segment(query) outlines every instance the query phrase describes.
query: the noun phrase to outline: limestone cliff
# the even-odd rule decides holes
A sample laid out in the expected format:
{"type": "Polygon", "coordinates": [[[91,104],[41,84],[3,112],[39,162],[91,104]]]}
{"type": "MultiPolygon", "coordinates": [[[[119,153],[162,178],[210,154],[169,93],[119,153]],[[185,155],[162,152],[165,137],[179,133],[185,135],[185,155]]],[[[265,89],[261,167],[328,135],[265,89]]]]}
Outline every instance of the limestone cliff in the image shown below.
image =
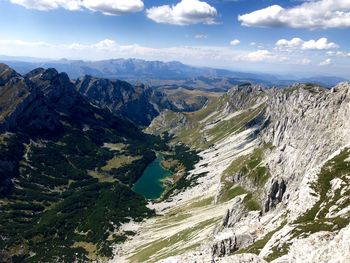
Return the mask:
{"type": "MultiPolygon", "coordinates": [[[[284,89],[264,89],[257,86],[242,86],[231,89],[223,98],[213,101],[196,114],[184,114],[171,118],[169,112],[155,119],[150,127],[155,131],[160,123],[163,129],[170,127],[176,141],[181,141],[203,150],[203,163],[214,165],[214,158],[221,158],[220,164],[211,169],[202,167],[201,171],[208,171],[207,177],[201,181],[203,185],[215,184],[217,188],[214,199],[216,207],[229,205],[220,222],[202,243],[201,249],[165,259],[161,262],[329,262],[333,255],[327,248],[328,243],[335,248],[336,262],[348,262],[349,256],[345,251],[350,246],[348,232],[350,204],[350,83],[341,83],[331,89],[327,89],[312,85],[296,84],[284,89]],[[238,138],[245,138],[239,144],[247,150],[243,151],[230,147],[230,143],[238,142],[238,138]],[[195,144],[193,139],[197,137],[210,144],[195,144]],[[174,120],[181,120],[178,126],[174,125],[174,120]]],[[[190,194],[180,193],[181,199],[176,196],[171,197],[179,202],[189,196],[194,197],[195,187],[190,194]]],[[[211,195],[210,191],[203,191],[202,195],[198,192],[197,197],[211,195]]]]}

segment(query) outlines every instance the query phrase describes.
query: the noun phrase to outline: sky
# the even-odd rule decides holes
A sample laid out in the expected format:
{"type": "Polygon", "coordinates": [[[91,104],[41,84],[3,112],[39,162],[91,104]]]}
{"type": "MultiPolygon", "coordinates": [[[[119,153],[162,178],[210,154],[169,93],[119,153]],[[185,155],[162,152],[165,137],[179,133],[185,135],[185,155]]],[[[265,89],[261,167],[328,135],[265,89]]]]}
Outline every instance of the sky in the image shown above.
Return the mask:
{"type": "Polygon", "coordinates": [[[230,69],[234,70],[305,76],[310,75],[329,75],[349,77],[350,61],[350,0],[163,0],[0,0],[0,55],[34,57],[52,59],[62,59],[97,60],[117,58],[139,58],[148,60],[177,61],[192,65],[230,69]]]}

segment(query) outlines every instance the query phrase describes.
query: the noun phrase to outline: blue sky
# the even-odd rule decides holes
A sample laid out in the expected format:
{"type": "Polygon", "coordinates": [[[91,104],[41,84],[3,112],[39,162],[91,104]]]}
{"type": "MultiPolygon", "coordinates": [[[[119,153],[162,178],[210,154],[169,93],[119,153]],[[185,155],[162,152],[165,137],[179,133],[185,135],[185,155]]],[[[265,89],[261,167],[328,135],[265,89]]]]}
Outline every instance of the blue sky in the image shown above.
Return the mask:
{"type": "Polygon", "coordinates": [[[40,57],[53,59],[66,58],[73,59],[96,60],[123,57],[133,57],[154,60],[178,60],[187,64],[225,68],[246,71],[260,71],[284,74],[321,74],[347,76],[350,63],[350,0],[235,0],[78,0],[0,0],[0,55],[40,57]]]}

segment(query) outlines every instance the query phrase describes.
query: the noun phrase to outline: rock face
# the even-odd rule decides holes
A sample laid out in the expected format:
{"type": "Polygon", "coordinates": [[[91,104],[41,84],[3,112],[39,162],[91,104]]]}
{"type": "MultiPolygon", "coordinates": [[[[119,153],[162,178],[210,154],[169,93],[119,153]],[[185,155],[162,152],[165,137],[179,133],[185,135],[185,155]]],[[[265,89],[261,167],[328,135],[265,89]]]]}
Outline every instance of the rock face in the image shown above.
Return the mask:
{"type": "MultiPolygon", "coordinates": [[[[271,121],[269,127],[265,129],[261,139],[267,142],[271,142],[275,148],[267,158],[268,166],[272,174],[276,176],[275,180],[283,183],[288,186],[283,196],[283,200],[288,200],[294,193],[299,191],[300,184],[304,174],[328,159],[329,156],[340,148],[350,143],[350,123],[348,119],[350,115],[350,87],[348,83],[341,83],[332,90],[328,90],[317,87],[310,87],[303,85],[292,86],[287,91],[272,91],[271,93],[266,112],[266,117],[271,121]]],[[[276,187],[281,187],[275,182],[271,182],[269,193],[270,198],[276,192],[276,187]]]]}
{"type": "Polygon", "coordinates": [[[94,78],[90,76],[85,76],[85,77],[77,80],[76,87],[79,92],[88,98],[95,104],[101,107],[110,109],[114,113],[129,119],[139,125],[148,125],[153,118],[158,115],[158,112],[152,104],[150,100],[152,92],[149,88],[143,85],[133,86],[126,82],[117,80],[102,79],[94,78]]]}
{"type": "Polygon", "coordinates": [[[118,116],[130,120],[137,125],[145,127],[149,125],[154,118],[167,109],[177,112],[186,111],[194,111],[203,107],[207,100],[207,96],[200,94],[191,94],[190,90],[180,88],[173,91],[162,87],[152,88],[142,84],[132,85],[124,81],[98,78],[86,76],[78,79],[75,83],[76,89],[85,97],[94,104],[98,106],[109,110],[118,116]]]}
{"type": "MultiPolygon", "coordinates": [[[[266,165],[272,175],[264,187],[264,216],[260,219],[262,228],[267,227],[274,220],[282,219],[278,214],[282,211],[287,215],[287,225],[303,220],[301,216],[316,204],[318,190],[312,190],[311,185],[316,182],[321,169],[330,157],[339,154],[339,149],[350,144],[350,124],[348,120],[350,116],[350,84],[342,83],[331,90],[327,90],[316,86],[294,85],[285,90],[263,90],[267,99],[264,117],[268,124],[264,129],[260,131],[257,138],[264,143],[271,143],[274,147],[265,157],[266,165]],[[310,202],[305,200],[315,200],[310,202]]],[[[330,252],[326,250],[322,240],[327,234],[315,234],[303,241],[292,238],[297,235],[293,230],[285,235],[278,236],[278,232],[275,240],[266,245],[262,257],[276,257],[272,252],[266,252],[277,244],[281,247],[287,247],[284,242],[289,242],[293,244],[288,252],[283,250],[287,255],[278,262],[294,262],[297,258],[301,262],[328,262],[332,256],[330,252]],[[308,243],[310,247],[310,253],[304,253],[308,248],[302,249],[308,243]],[[312,250],[320,252],[311,254],[312,250]]],[[[344,237],[344,229],[343,232],[328,234],[329,239],[333,236],[341,236],[344,247],[339,249],[345,251],[350,244],[344,237]]],[[[225,221],[247,221],[237,212],[229,216],[225,221]],[[231,219],[232,215],[236,219],[231,219]]],[[[338,255],[337,262],[346,262],[348,255],[338,255]]],[[[340,188],[346,193],[345,183],[340,188]]],[[[350,176],[350,168],[344,169],[350,176]]],[[[236,210],[241,210],[240,206],[235,206],[236,210]]],[[[332,219],[322,219],[328,221],[332,224],[332,219]]],[[[345,225],[349,223],[345,216],[345,225]]],[[[320,226],[318,231],[324,227],[320,226]]],[[[229,229],[230,224],[226,224],[229,229]]],[[[237,91],[233,90],[233,94],[237,91]]]]}
{"type": "Polygon", "coordinates": [[[271,183],[271,187],[269,191],[269,195],[266,201],[265,206],[265,212],[267,212],[273,208],[277,206],[276,205],[282,201],[282,199],[287,187],[283,179],[279,181],[278,180],[271,183]]]}
{"type": "Polygon", "coordinates": [[[176,134],[181,128],[185,127],[188,123],[187,119],[183,116],[183,114],[167,110],[163,110],[158,117],[154,119],[148,127],[146,131],[147,131],[154,134],[158,134],[168,133],[172,135],[176,134]]]}
{"type": "Polygon", "coordinates": [[[350,226],[348,226],[337,233],[331,232],[323,232],[323,231],[310,235],[309,237],[297,240],[293,243],[288,254],[279,259],[275,260],[274,263],[292,262],[297,259],[301,262],[350,262],[350,244],[349,240],[350,236],[350,226]]]}
{"type": "MultiPolygon", "coordinates": [[[[227,93],[228,103],[210,116],[220,116],[216,121],[203,125],[197,133],[204,134],[208,130],[217,127],[226,128],[222,123],[235,125],[236,116],[246,117],[247,113],[260,107],[261,111],[245,124],[241,130],[254,127],[256,132],[250,139],[256,142],[261,152],[255,152],[245,158],[233,159],[233,166],[227,171],[222,173],[221,184],[218,191],[217,205],[220,205],[220,196],[229,195],[234,195],[239,187],[244,188],[246,196],[252,196],[261,205],[252,207],[243,195],[230,200],[232,207],[226,214],[212,236],[211,249],[201,249],[202,256],[191,254],[189,261],[183,256],[178,257],[176,262],[200,262],[202,258],[216,262],[233,260],[231,253],[243,253],[242,258],[250,252],[258,255],[250,262],[264,262],[264,260],[276,262],[348,262],[349,239],[346,237],[350,220],[350,161],[350,121],[350,83],[341,83],[332,89],[327,89],[313,85],[296,84],[284,89],[264,89],[257,86],[242,86],[233,88],[227,93]],[[328,240],[332,246],[338,245],[334,259],[332,252],[326,246],[328,240]]],[[[188,125],[186,119],[178,118],[171,118],[172,114],[164,113],[161,117],[156,118],[150,127],[155,126],[170,124],[172,133],[178,136],[179,127],[188,125]],[[179,122],[179,126],[174,125],[175,120],[179,122]]],[[[228,132],[225,140],[231,136],[228,132]]]]}
{"type": "Polygon", "coordinates": [[[0,88],[0,97],[2,98],[0,101],[0,129],[2,132],[7,131],[25,131],[31,134],[37,134],[46,135],[60,130],[61,125],[59,121],[58,114],[49,105],[48,101],[44,98],[44,94],[36,87],[34,88],[32,83],[27,79],[19,75],[12,70],[6,68],[5,72],[11,72],[4,78],[2,78],[0,88]]]}

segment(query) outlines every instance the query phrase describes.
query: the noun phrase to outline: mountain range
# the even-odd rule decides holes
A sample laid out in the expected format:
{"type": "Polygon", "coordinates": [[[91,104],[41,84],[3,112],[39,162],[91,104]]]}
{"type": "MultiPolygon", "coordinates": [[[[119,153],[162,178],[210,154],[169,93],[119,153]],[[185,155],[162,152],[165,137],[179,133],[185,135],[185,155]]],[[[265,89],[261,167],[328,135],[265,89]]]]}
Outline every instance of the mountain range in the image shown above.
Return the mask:
{"type": "Polygon", "coordinates": [[[303,83],[315,83],[329,88],[346,79],[333,76],[319,76],[304,78],[277,76],[271,74],[257,73],[250,73],[210,68],[189,66],[175,61],[170,62],[154,61],[147,61],[139,59],[115,59],[99,61],[93,61],[71,60],[63,59],[54,61],[50,60],[25,58],[21,62],[21,58],[0,56],[0,61],[6,63],[20,73],[25,74],[34,69],[39,67],[48,68],[54,68],[61,72],[66,72],[70,78],[75,79],[79,78],[85,75],[90,75],[101,78],[118,79],[124,80],[134,84],[144,84],[157,87],[161,86],[165,87],[184,86],[199,89],[227,91],[232,85],[242,84],[247,82],[267,86],[275,86],[282,87],[293,83],[297,81],[303,83]]]}
{"type": "Polygon", "coordinates": [[[350,255],[350,180],[350,83],[342,82],[329,89],[314,83],[296,83],[280,88],[251,83],[232,84],[226,92],[223,88],[197,89],[180,85],[151,87],[142,83],[134,84],[112,78],[86,75],[73,79],[53,68],[36,68],[22,75],[4,63],[0,65],[0,257],[9,262],[41,262],[227,262],[279,263],[292,262],[347,262],[350,255]],[[164,193],[156,200],[149,200],[133,191],[133,187],[154,160],[159,160],[163,168],[172,174],[160,182],[164,187],[164,193]]]}

